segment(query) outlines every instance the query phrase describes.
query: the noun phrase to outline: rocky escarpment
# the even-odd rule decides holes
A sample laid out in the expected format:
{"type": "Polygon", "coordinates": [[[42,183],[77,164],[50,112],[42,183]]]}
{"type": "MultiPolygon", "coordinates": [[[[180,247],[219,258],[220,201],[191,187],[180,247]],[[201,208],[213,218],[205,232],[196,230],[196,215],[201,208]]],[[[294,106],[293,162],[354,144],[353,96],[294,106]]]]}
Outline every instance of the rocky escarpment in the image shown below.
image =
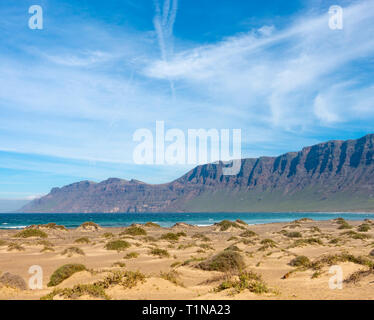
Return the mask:
{"type": "Polygon", "coordinates": [[[98,183],[87,181],[79,182],[60,188],[55,188],[45,197],[35,200],[24,207],[21,212],[154,212],[209,211],[374,211],[374,135],[370,134],[357,140],[339,141],[331,141],[304,148],[300,151],[287,153],[278,157],[264,157],[242,160],[240,172],[234,176],[223,176],[222,171],[222,163],[208,164],[197,167],[175,181],[166,184],[152,185],[135,180],[128,181],[114,178],[98,183]]]}

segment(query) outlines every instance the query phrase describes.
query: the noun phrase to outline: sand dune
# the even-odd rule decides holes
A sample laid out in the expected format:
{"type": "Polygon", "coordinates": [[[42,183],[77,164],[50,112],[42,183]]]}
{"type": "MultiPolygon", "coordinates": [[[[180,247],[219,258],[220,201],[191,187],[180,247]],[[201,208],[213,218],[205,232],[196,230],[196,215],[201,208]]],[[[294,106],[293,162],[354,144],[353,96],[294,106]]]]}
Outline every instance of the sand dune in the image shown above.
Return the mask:
{"type": "Polygon", "coordinates": [[[127,228],[96,228],[91,225],[71,230],[65,230],[56,226],[35,226],[20,234],[18,230],[0,230],[0,299],[164,299],[168,300],[179,299],[371,299],[374,295],[374,259],[370,254],[374,246],[372,221],[313,221],[305,219],[297,222],[248,226],[240,221],[205,227],[198,227],[180,224],[171,228],[163,228],[152,225],[139,225],[127,228]],[[43,271],[43,288],[34,290],[17,288],[14,279],[24,280],[27,285],[30,278],[29,267],[39,265],[43,271]],[[57,278],[58,284],[51,285],[51,276],[59,268],[67,264],[83,266],[83,270],[57,278]],[[333,265],[340,265],[344,281],[342,289],[330,289],[329,279],[335,275],[328,272],[333,265]],[[38,230],[42,233],[35,233],[29,230],[38,230]]]}

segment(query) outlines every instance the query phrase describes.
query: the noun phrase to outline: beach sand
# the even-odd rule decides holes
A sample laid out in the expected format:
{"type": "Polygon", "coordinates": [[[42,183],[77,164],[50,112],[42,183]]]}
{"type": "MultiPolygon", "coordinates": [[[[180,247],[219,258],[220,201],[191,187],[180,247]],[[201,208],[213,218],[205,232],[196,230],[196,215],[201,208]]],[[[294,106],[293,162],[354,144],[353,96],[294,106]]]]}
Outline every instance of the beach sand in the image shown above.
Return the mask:
{"type": "Polygon", "coordinates": [[[256,225],[247,225],[240,222],[202,227],[178,224],[170,228],[140,225],[130,228],[97,228],[90,226],[64,230],[53,226],[47,227],[39,226],[33,228],[46,233],[48,237],[16,237],[20,230],[0,230],[0,277],[6,273],[23,278],[27,286],[25,290],[5,281],[0,286],[0,299],[112,299],[164,299],[168,300],[191,299],[372,299],[374,295],[374,273],[371,265],[374,261],[370,254],[374,247],[374,224],[370,221],[313,221],[305,219],[297,222],[256,225]],[[76,272],[57,285],[47,286],[54,271],[65,264],[83,264],[87,270],[76,272]],[[35,264],[42,268],[42,289],[30,290],[28,285],[30,277],[29,268],[35,264]],[[236,258],[239,254],[242,264],[239,268],[229,260],[222,264],[218,262],[209,264],[211,258],[223,252],[229,252],[236,258]],[[336,265],[341,266],[343,281],[341,289],[328,286],[335,274],[329,274],[330,267],[336,265]],[[121,251],[107,249],[124,242],[110,242],[120,240],[129,243],[129,248],[117,248],[121,251]],[[76,247],[71,253],[62,254],[67,248],[76,247]],[[167,233],[175,234],[161,239],[167,233]]]}

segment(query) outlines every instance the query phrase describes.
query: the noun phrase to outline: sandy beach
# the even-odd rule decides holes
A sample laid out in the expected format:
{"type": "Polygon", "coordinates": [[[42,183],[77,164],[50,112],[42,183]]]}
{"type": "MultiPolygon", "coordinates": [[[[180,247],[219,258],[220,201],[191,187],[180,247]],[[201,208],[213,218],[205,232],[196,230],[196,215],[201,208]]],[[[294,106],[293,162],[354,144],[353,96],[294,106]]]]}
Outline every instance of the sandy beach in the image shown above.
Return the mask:
{"type": "Polygon", "coordinates": [[[372,221],[347,221],[340,219],[325,221],[315,221],[308,219],[301,219],[293,222],[256,225],[248,225],[241,221],[225,221],[208,227],[199,227],[180,223],[170,228],[162,228],[155,224],[135,225],[125,228],[103,228],[93,223],[87,223],[75,229],[68,229],[53,224],[33,226],[22,230],[0,230],[0,299],[159,299],[163,300],[196,299],[372,299],[374,295],[374,258],[370,254],[374,247],[374,226],[372,221]],[[42,271],[42,288],[30,289],[28,280],[34,275],[29,273],[29,267],[37,265],[42,271]],[[343,281],[341,289],[329,286],[334,273],[328,273],[333,265],[341,268],[343,281]]]}

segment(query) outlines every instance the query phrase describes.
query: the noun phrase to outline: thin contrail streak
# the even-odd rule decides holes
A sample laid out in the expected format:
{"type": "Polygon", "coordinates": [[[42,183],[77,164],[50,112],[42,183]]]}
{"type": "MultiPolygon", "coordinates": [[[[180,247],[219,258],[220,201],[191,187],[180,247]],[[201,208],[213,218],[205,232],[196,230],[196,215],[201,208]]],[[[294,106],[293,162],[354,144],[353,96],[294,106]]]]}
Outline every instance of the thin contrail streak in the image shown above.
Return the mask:
{"type": "MultiPolygon", "coordinates": [[[[173,54],[173,29],[176,18],[177,11],[178,7],[178,0],[164,0],[162,11],[159,1],[155,0],[155,8],[156,13],[154,19],[154,25],[158,40],[159,48],[160,46],[161,57],[164,62],[168,62],[173,54]]],[[[170,87],[172,93],[173,99],[175,93],[173,80],[169,79],[170,87]]]]}

